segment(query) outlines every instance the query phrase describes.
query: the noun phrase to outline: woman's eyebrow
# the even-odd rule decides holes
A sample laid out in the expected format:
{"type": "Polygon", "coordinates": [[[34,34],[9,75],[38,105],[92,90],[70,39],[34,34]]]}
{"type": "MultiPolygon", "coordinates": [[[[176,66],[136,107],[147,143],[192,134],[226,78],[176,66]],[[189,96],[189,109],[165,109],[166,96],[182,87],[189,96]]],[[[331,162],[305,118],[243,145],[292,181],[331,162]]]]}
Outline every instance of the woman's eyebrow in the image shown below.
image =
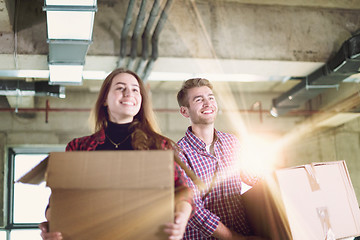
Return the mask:
{"type": "MultiPolygon", "coordinates": [[[[126,83],[124,82],[118,81],[120,82],[116,82],[115,85],[121,84],[122,85],[126,85],[126,83]]],[[[141,87],[137,84],[131,84],[131,86],[132,86],[140,88],[141,87]]]]}
{"type": "Polygon", "coordinates": [[[123,82],[116,82],[115,85],[122,84],[120,85],[125,85],[125,83],[123,82]]]}

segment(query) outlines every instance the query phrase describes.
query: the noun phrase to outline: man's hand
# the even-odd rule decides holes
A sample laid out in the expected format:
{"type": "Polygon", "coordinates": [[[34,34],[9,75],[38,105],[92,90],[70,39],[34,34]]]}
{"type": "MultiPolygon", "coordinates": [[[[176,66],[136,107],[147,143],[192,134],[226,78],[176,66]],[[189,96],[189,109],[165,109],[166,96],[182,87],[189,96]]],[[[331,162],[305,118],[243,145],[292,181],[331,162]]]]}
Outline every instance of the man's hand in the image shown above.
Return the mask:
{"type": "Polygon", "coordinates": [[[48,232],[49,226],[48,222],[43,222],[39,224],[39,227],[41,231],[40,237],[41,236],[43,240],[62,240],[63,238],[60,232],[48,232]]]}

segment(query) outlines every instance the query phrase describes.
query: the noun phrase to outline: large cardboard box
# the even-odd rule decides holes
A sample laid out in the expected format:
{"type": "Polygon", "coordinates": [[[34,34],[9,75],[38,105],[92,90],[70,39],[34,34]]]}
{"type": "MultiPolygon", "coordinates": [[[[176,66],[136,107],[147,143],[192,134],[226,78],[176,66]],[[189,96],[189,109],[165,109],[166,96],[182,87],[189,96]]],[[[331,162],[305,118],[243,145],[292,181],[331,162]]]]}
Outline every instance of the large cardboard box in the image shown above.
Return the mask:
{"type": "Polygon", "coordinates": [[[271,181],[262,183],[245,193],[244,196],[250,222],[253,226],[255,233],[261,236],[270,237],[274,240],[284,240],[288,239],[303,240],[341,239],[360,235],[360,210],[347,168],[344,160],[331,162],[316,163],[278,170],[276,172],[276,181],[271,181]]]}
{"type": "Polygon", "coordinates": [[[44,162],[23,178],[22,182],[37,183],[46,169],[46,181],[52,192],[50,203],[51,214],[50,231],[61,231],[65,240],[98,239],[126,239],[130,240],[137,239],[167,239],[162,230],[164,223],[173,222],[174,200],[174,188],[173,151],[104,151],[88,152],[82,151],[62,153],[58,152],[50,153],[48,163],[44,162]]]}

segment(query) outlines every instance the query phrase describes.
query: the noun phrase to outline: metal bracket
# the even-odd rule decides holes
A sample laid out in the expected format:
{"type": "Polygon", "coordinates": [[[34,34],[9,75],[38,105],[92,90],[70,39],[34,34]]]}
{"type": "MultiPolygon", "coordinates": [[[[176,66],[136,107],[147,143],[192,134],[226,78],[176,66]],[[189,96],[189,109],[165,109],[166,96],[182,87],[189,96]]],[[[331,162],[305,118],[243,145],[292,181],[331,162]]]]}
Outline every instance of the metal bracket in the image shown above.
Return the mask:
{"type": "Polygon", "coordinates": [[[310,85],[308,82],[308,77],[306,77],[306,90],[315,89],[325,89],[336,88],[337,91],[339,87],[339,84],[327,85],[310,85]]]}

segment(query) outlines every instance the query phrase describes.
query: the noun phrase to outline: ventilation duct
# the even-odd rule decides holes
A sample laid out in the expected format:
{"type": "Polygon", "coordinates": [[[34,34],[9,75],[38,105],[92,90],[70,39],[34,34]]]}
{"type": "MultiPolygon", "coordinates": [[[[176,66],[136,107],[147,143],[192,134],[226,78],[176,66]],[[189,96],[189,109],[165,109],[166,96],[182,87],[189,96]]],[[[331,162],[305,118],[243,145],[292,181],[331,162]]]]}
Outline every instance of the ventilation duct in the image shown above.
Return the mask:
{"type": "Polygon", "coordinates": [[[280,116],[285,114],[292,110],[298,109],[304,103],[320,94],[330,88],[338,88],[340,82],[352,75],[359,73],[360,61],[360,34],[357,34],[344,42],[336,55],[322,67],[309,75],[298,84],[288,91],[284,93],[277,98],[273,99],[273,106],[270,113],[274,116],[280,116]]]}
{"type": "Polygon", "coordinates": [[[45,0],[43,10],[46,11],[47,21],[47,39],[49,46],[49,54],[48,59],[50,84],[79,85],[82,83],[82,75],[83,67],[85,64],[85,59],[89,46],[92,42],[93,25],[95,13],[97,10],[97,0],[45,0]]]}
{"type": "Polygon", "coordinates": [[[23,81],[5,80],[0,80],[0,95],[7,96],[50,96],[54,97],[65,98],[65,87],[57,85],[51,85],[46,81],[42,81],[28,82],[24,80],[23,81]]]}

